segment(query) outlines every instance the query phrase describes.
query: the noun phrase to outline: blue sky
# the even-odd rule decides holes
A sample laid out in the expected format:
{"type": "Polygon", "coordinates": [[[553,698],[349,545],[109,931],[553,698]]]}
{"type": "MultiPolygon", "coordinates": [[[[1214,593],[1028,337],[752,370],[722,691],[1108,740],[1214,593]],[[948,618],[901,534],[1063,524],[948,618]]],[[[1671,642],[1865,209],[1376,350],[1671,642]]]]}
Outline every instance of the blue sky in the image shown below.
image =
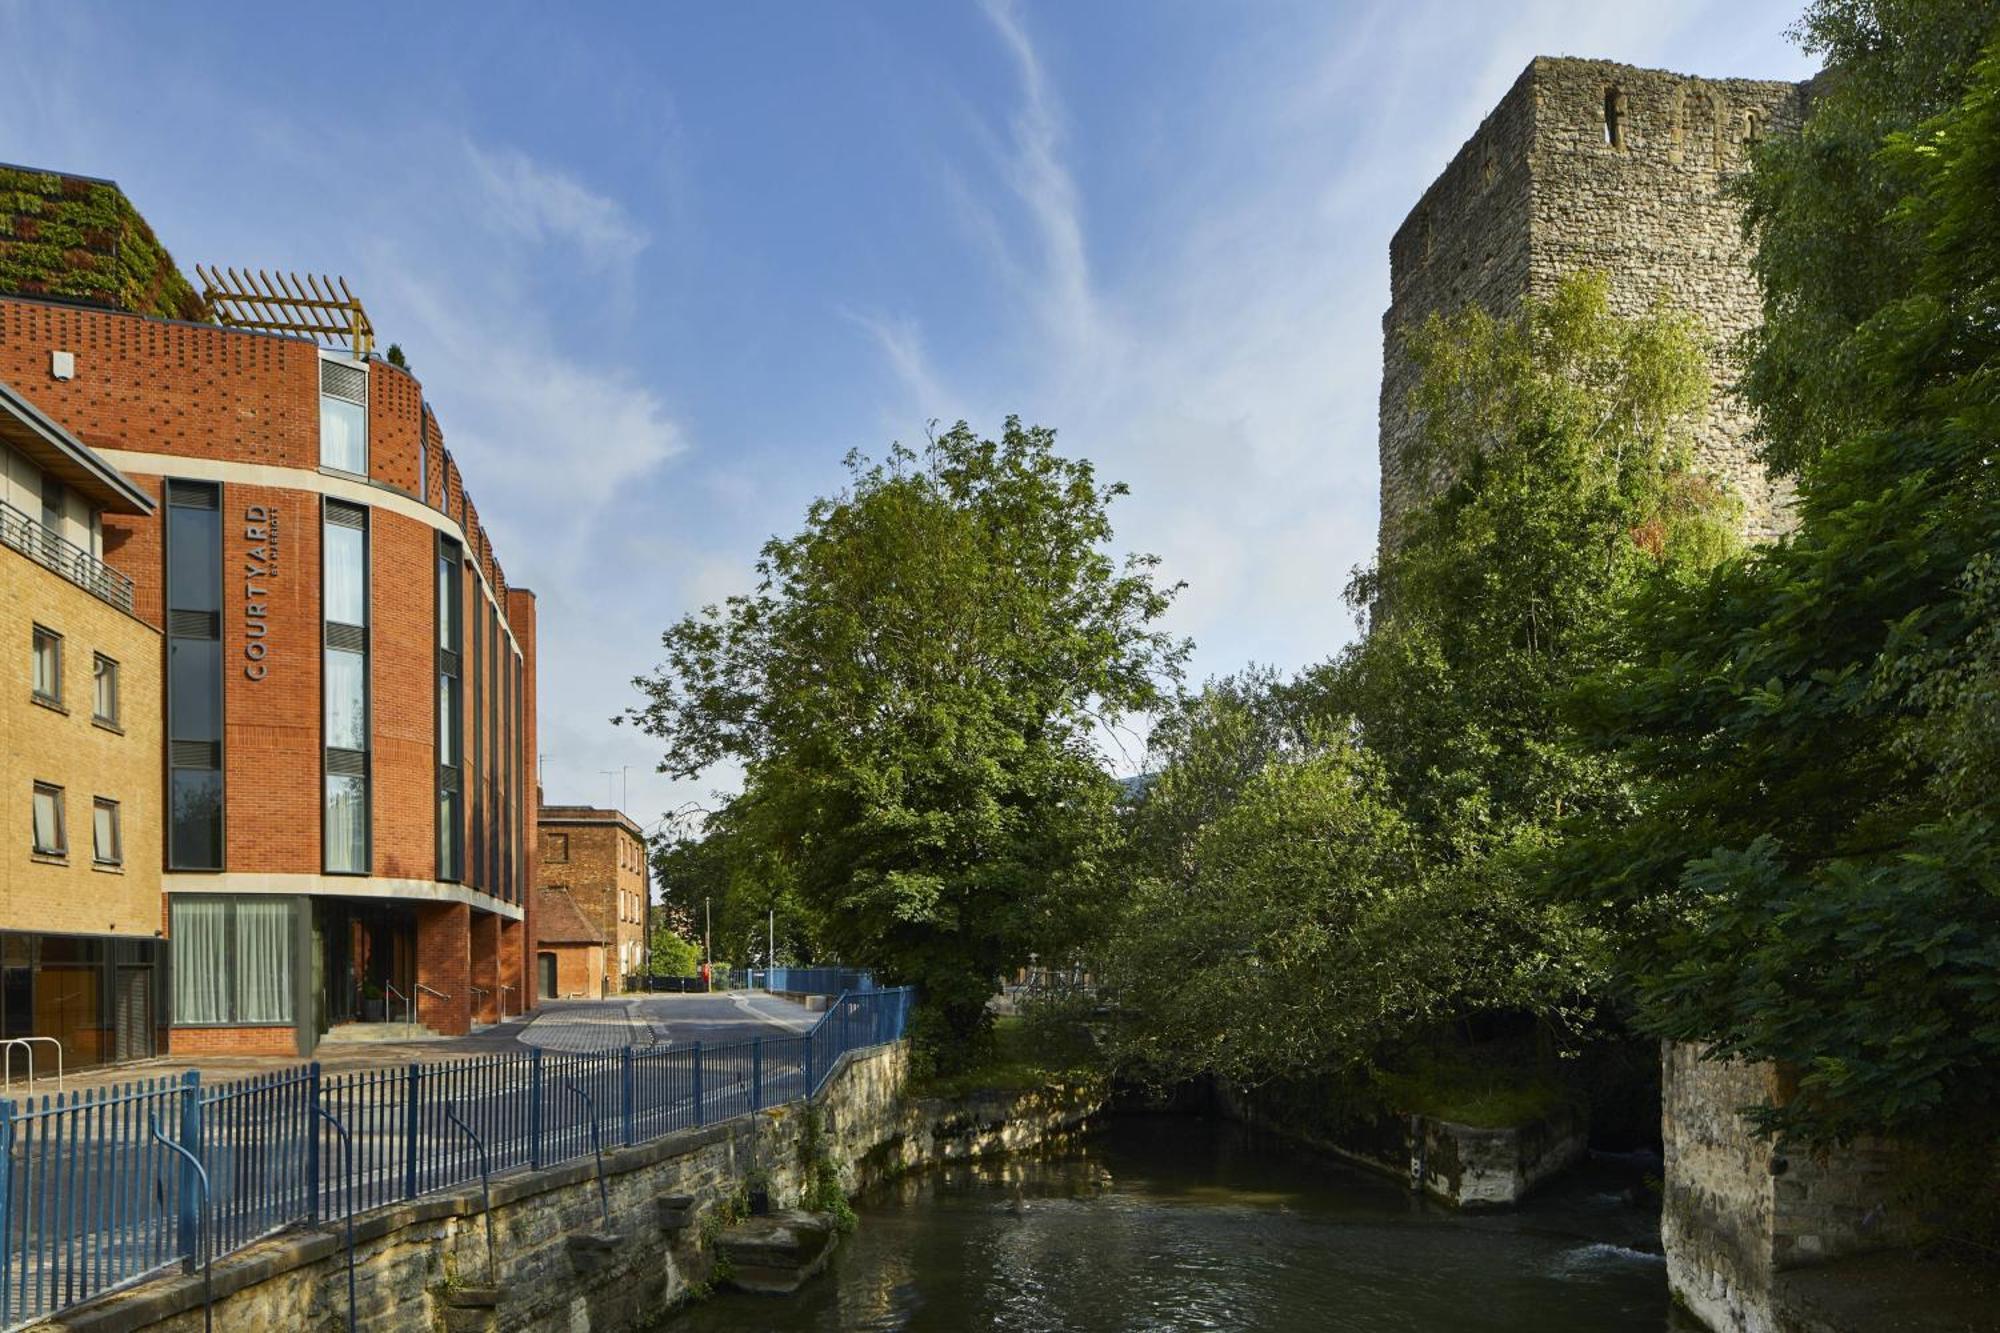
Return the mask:
{"type": "Polygon", "coordinates": [[[1535,54],[1594,56],[1715,76],[1806,77],[1813,65],[1784,38],[1796,0],[1666,5],[1124,1],[662,4],[158,5],[0,2],[0,159],[117,178],[180,260],[343,273],[424,382],[513,580],[540,594],[541,742],[549,800],[603,802],[630,769],[628,807],[644,822],[731,779],[667,782],[647,739],[609,726],[671,619],[747,586],[757,546],[842,480],[840,458],[963,416],[990,433],[1008,411],[1058,428],[1063,445],[1134,488],[1117,517],[1120,546],[1157,552],[1187,588],[1172,624],[1197,640],[1197,677],[1258,660],[1293,669],[1330,654],[1354,633],[1339,588],[1372,548],[1376,511],[1375,419],[1389,236],[1418,195],[1535,54]]]}

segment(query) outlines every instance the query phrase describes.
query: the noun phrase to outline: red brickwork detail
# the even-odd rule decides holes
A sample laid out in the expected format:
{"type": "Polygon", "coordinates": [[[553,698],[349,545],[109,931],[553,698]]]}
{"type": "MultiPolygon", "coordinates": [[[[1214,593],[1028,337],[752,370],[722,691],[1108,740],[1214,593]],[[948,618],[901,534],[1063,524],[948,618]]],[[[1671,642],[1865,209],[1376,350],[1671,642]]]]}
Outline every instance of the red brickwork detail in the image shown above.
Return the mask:
{"type": "Polygon", "coordinates": [[[498,1022],[500,997],[499,984],[500,917],[491,913],[474,913],[471,922],[471,982],[485,993],[473,997],[473,1021],[483,1023],[498,1022]]]}
{"type": "Polygon", "coordinates": [[[0,375],[90,446],[290,467],[318,467],[318,352],[303,340],[159,320],[121,313],[9,299],[0,302],[0,375]],[[75,378],[58,381],[49,374],[49,353],[55,349],[75,352],[75,378]]]}
{"type": "MultiPolygon", "coordinates": [[[[643,948],[647,878],[644,842],[625,817],[584,807],[544,807],[541,812],[537,892],[564,890],[591,929],[592,936],[606,944],[603,965],[615,979],[610,989],[617,989],[626,970],[639,970],[643,948]]],[[[545,949],[573,941],[541,940],[538,947],[545,949]]]]}
{"type": "Polygon", "coordinates": [[[299,1054],[297,1031],[289,1026],[279,1027],[177,1027],[170,1029],[168,1043],[170,1055],[179,1056],[209,1054],[295,1056],[299,1054]]]}
{"type": "Polygon", "coordinates": [[[512,989],[506,992],[508,1014],[520,1014],[537,1007],[537,995],[531,983],[532,974],[531,937],[522,921],[503,919],[500,930],[500,944],[498,984],[512,989]]]}
{"type": "Polygon", "coordinates": [[[408,372],[384,362],[374,362],[370,368],[369,452],[368,460],[371,479],[404,492],[411,497],[421,498],[418,454],[422,447],[422,388],[408,372]]]}
{"type": "Polygon", "coordinates": [[[312,873],[322,870],[321,765],[322,746],[320,578],[321,506],[318,496],[297,491],[229,484],[222,487],[223,645],[226,867],[232,871],[312,873]],[[266,612],[262,679],[246,675],[246,610],[254,587],[266,612]],[[271,518],[277,520],[278,560],[275,575],[253,579],[245,575],[251,547],[268,548],[268,543],[248,536],[250,526],[268,529],[271,518]],[[258,524],[247,517],[254,508],[270,516],[258,524]]]}
{"type": "MultiPolygon", "coordinates": [[[[535,934],[533,886],[539,883],[539,850],[537,833],[540,805],[537,708],[537,605],[534,593],[524,588],[509,589],[506,607],[509,621],[523,653],[521,771],[522,849],[523,919],[519,942],[521,977],[532,978],[535,934]]],[[[539,1001],[532,987],[524,989],[525,1004],[533,1008],[539,1001]]]]}
{"type": "Polygon", "coordinates": [[[462,903],[425,903],[417,905],[416,980],[420,985],[442,993],[443,998],[418,989],[418,1020],[440,1034],[454,1036],[469,1033],[471,1022],[471,907],[462,903]]]}
{"type": "Polygon", "coordinates": [[[377,875],[428,880],[435,876],[437,839],[435,558],[435,530],[412,519],[379,508],[373,511],[370,534],[372,575],[370,654],[372,733],[373,870],[377,875]]]}

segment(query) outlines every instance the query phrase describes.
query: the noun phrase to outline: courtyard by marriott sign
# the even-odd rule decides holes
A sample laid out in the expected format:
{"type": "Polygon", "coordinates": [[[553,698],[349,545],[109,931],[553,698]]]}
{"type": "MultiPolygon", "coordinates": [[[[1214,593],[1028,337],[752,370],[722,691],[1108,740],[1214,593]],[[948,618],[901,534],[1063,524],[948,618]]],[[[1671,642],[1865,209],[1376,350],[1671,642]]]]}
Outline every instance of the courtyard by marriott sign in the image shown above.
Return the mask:
{"type": "Polygon", "coordinates": [[[268,670],[268,615],[271,583],[279,573],[280,527],[278,514],[269,506],[251,504],[245,508],[244,537],[248,544],[244,568],[244,675],[252,681],[264,679],[268,670]]]}

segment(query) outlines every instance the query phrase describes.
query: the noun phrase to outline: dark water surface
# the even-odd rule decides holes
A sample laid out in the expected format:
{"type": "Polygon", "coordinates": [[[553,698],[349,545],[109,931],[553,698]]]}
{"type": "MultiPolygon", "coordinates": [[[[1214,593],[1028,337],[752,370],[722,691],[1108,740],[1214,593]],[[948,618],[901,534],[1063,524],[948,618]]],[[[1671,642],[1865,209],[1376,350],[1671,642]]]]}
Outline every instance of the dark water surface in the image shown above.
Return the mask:
{"type": "Polygon", "coordinates": [[[1685,1328],[1671,1319],[1654,1215],[1630,1204],[1624,1192],[1639,1172],[1622,1164],[1597,1163],[1512,1212],[1468,1215],[1414,1202],[1398,1184],[1318,1159],[1234,1126],[1166,1117],[1116,1120],[1077,1153],[928,1172],[859,1205],[860,1225],[821,1276],[792,1298],[722,1295],[673,1322],[676,1333],[831,1333],[835,1330],[983,1330],[1142,1333],[1191,1330],[1517,1331],[1547,1333],[1685,1328]]]}

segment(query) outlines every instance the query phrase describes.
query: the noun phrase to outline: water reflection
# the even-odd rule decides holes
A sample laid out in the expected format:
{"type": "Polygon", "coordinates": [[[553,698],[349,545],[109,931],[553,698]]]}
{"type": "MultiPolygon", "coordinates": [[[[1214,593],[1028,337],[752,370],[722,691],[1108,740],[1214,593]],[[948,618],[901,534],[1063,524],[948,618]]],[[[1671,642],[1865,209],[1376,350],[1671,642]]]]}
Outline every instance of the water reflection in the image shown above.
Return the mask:
{"type": "Polygon", "coordinates": [[[1094,1333],[1194,1333],[1199,1330],[1528,1331],[1548,1333],[1684,1327],[1671,1321],[1657,1242],[1657,1218],[1631,1202],[1632,1169],[1603,1163],[1518,1212],[1463,1216],[1414,1201],[1395,1183],[1314,1159],[1227,1126],[1166,1118],[1118,1121],[1084,1148],[1063,1157],[956,1166],[911,1179],[860,1207],[861,1224],[822,1277],[793,1299],[724,1296],[697,1308],[673,1324],[685,1332],[981,1329],[1094,1333]]]}

